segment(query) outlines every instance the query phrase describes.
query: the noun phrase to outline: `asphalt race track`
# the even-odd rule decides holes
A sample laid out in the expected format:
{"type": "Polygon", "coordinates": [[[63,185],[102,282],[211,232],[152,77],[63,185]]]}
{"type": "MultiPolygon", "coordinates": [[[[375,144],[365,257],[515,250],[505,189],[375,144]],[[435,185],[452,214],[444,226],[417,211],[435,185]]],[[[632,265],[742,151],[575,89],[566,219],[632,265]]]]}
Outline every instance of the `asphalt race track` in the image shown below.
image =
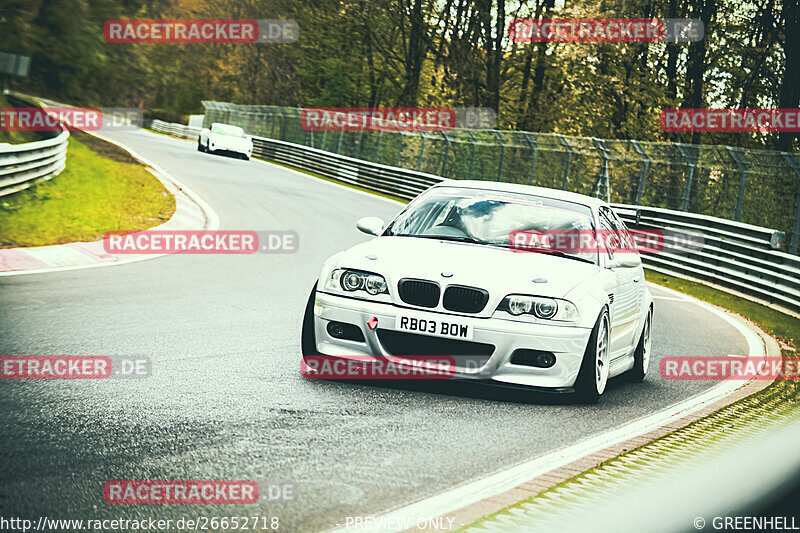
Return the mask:
{"type": "Polygon", "coordinates": [[[30,518],[173,518],[205,516],[278,516],[281,531],[318,531],[344,524],[345,516],[363,516],[393,509],[603,432],[700,393],[715,383],[702,381],[665,381],[658,376],[658,361],[662,356],[748,354],[746,339],[731,325],[700,307],[656,290],[652,370],[643,385],[613,383],[598,406],[576,406],[561,398],[508,392],[475,385],[421,383],[387,386],[303,380],[299,369],[301,319],[306,299],[325,257],[369,237],[356,231],[354,220],[369,215],[391,218],[399,205],[275,166],[196,152],[196,144],[146,132],[117,132],[112,135],[194,189],[218,213],[223,229],[294,230],[299,234],[299,252],[285,255],[175,255],[118,266],[0,278],[0,355],[97,355],[149,357],[153,375],[145,379],[2,381],[0,389],[0,515],[30,518]],[[261,502],[257,506],[109,505],[103,501],[103,483],[113,480],[229,479],[293,483],[300,491],[295,503],[261,502]]]}

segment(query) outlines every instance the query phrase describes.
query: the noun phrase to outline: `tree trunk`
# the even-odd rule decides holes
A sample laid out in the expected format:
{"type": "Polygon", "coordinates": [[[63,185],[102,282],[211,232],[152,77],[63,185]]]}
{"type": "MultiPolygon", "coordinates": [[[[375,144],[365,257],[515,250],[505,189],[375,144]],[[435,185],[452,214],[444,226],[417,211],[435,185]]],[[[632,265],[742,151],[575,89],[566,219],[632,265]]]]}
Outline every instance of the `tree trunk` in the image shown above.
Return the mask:
{"type": "Polygon", "coordinates": [[[410,107],[416,106],[419,94],[419,86],[422,69],[423,60],[425,53],[425,31],[422,10],[422,0],[413,0],[410,16],[410,33],[405,62],[405,82],[400,99],[400,105],[410,107]]]}
{"type": "MultiPolygon", "coordinates": [[[[705,28],[705,34],[703,39],[690,45],[686,76],[687,86],[686,97],[683,108],[704,108],[704,77],[706,70],[706,43],[711,36],[710,23],[716,12],[716,0],[700,0],[697,7],[698,14],[705,28]]],[[[691,144],[699,144],[701,137],[701,132],[692,132],[691,144]]]]}
{"type": "MultiPolygon", "coordinates": [[[[779,108],[796,108],[800,100],[800,6],[797,0],[783,0],[784,35],[785,39],[783,45],[785,56],[785,68],[779,92],[779,108]]],[[[790,151],[793,139],[798,137],[797,132],[781,132],[778,137],[776,149],[783,151],[790,151]]]]}
{"type": "MultiPolygon", "coordinates": [[[[502,43],[505,32],[505,0],[497,0],[497,16],[495,26],[495,37],[491,47],[487,47],[487,50],[492,50],[488,57],[487,74],[487,89],[486,106],[499,113],[500,97],[500,75],[503,56],[503,52],[502,43]]],[[[491,30],[488,25],[486,28],[487,36],[487,41],[491,39],[491,30]]]]}

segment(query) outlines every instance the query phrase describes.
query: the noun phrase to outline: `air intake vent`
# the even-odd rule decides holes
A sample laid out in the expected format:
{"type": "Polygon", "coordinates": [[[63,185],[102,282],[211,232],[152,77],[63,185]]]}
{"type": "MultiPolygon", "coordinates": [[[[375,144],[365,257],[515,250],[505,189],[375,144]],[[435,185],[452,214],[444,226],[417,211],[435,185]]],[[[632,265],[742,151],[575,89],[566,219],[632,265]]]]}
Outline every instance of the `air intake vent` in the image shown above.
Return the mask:
{"type": "Polygon", "coordinates": [[[487,291],[478,288],[455,285],[449,285],[444,292],[443,305],[447,310],[466,313],[477,313],[483,310],[488,301],[489,295],[487,291]]]}
{"type": "Polygon", "coordinates": [[[614,300],[614,293],[609,293],[608,295],[609,299],[609,303],[613,304],[614,300]]]}
{"type": "MultiPolygon", "coordinates": [[[[429,356],[433,354],[447,356],[489,356],[494,352],[495,346],[490,344],[468,341],[442,338],[431,336],[414,334],[391,330],[384,330],[379,328],[377,332],[378,338],[385,350],[389,353],[396,356],[429,356]]],[[[487,360],[483,359],[478,366],[483,366],[487,360]]],[[[461,362],[470,365],[469,361],[465,362],[461,362]]]]}
{"type": "Polygon", "coordinates": [[[437,283],[429,281],[406,278],[400,280],[398,284],[399,294],[402,301],[408,304],[423,307],[433,308],[437,306],[440,298],[441,290],[437,283]]]}

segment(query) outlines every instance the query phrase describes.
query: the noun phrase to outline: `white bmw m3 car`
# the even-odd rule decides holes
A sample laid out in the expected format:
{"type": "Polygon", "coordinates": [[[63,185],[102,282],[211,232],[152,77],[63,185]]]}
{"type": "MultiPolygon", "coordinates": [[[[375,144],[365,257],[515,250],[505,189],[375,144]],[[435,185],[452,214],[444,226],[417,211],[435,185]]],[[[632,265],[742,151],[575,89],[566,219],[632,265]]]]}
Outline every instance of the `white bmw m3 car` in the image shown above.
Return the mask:
{"type": "Polygon", "coordinates": [[[608,234],[627,240],[629,230],[608,205],[599,199],[568,192],[522,185],[479,181],[446,181],[431,187],[412,201],[388,225],[376,217],[361,218],[356,225],[363,232],[377,237],[334,255],[325,262],[307,303],[302,330],[302,356],[348,356],[393,358],[446,355],[455,357],[453,378],[480,380],[553,392],[575,392],[582,401],[596,403],[611,378],[623,374],[637,382],[645,378],[650,358],[653,299],[645,283],[641,259],[635,246],[626,248],[610,238],[607,246],[587,245],[560,247],[545,238],[528,247],[531,238],[562,231],[565,235],[608,234]]]}

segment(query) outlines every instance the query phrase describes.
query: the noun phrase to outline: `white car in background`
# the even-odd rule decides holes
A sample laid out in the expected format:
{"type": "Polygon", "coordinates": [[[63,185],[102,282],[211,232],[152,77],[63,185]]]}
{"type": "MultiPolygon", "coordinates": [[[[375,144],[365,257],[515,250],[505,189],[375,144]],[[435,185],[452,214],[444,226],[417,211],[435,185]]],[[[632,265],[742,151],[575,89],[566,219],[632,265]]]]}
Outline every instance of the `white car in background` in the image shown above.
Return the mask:
{"type": "Polygon", "coordinates": [[[210,128],[203,128],[198,139],[198,151],[212,153],[231,153],[239,155],[245,159],[249,160],[252,154],[253,148],[252,138],[246,134],[242,128],[235,126],[222,123],[213,123],[210,128]]]}
{"type": "Polygon", "coordinates": [[[578,194],[517,184],[460,180],[441,182],[419,195],[387,225],[374,216],[358,220],[358,230],[378,237],[330,257],[325,263],[307,302],[301,335],[302,357],[343,356],[391,358],[443,355],[455,358],[454,378],[481,380],[554,392],[574,392],[585,402],[596,403],[610,378],[625,373],[634,381],[644,380],[650,360],[653,299],[645,284],[641,259],[635,246],[629,249],[583,251],[533,250],[523,254],[513,249],[510,236],[519,231],[606,231],[629,236],[626,226],[604,201],[578,194]]]}

